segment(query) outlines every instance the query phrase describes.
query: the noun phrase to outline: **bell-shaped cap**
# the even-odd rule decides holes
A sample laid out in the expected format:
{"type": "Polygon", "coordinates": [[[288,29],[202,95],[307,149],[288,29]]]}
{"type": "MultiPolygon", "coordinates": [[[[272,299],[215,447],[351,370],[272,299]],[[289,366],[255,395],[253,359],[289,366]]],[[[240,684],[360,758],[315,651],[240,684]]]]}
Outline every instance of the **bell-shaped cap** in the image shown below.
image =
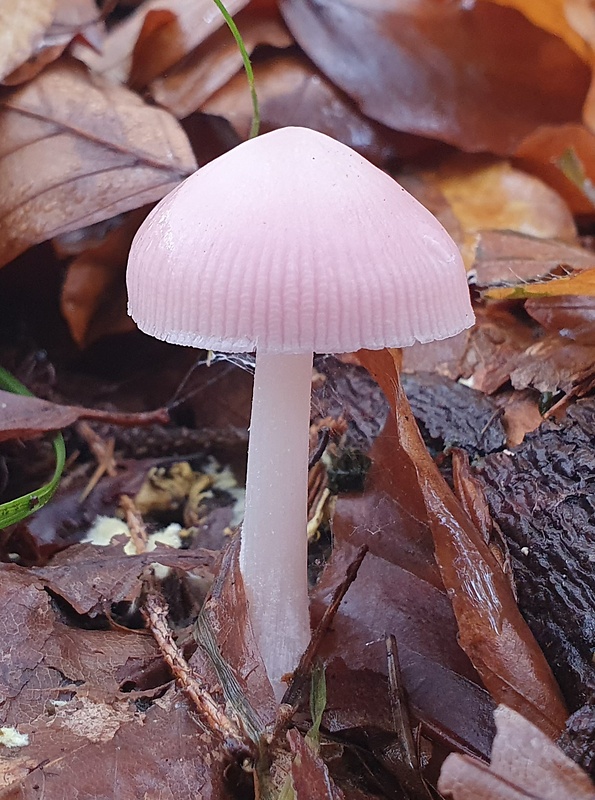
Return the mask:
{"type": "Polygon", "coordinates": [[[269,352],[348,352],[363,348],[399,347],[451,336],[474,324],[464,266],[456,246],[439,222],[395,181],[345,145],[307,128],[284,128],[247,141],[197,171],[158,204],[140,228],[132,244],[128,268],[129,313],[144,332],[173,343],[229,352],[251,351],[257,348],[269,352]]]}

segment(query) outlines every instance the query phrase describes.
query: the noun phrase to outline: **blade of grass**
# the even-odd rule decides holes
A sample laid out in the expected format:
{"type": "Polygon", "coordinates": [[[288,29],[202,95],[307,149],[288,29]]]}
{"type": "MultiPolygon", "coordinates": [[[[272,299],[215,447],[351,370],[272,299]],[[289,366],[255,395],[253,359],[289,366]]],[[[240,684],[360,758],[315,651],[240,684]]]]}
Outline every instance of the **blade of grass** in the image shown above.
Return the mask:
{"type": "MultiPolygon", "coordinates": [[[[50,482],[44,485],[39,489],[0,505],[0,529],[3,529],[25,518],[35,512],[50,500],[58,487],[64,466],[66,457],[65,445],[61,432],[53,438],[53,445],[56,461],[54,473],[50,482]]],[[[0,388],[20,395],[33,396],[28,389],[6,370],[0,367],[0,388]]]]}
{"type": "Polygon", "coordinates": [[[250,90],[253,110],[253,115],[249,138],[253,138],[257,136],[260,128],[260,115],[257,95],[255,87],[253,70],[250,57],[247,51],[242,37],[232,17],[221,0],[213,0],[222,15],[236,42],[241,54],[250,90]]]}

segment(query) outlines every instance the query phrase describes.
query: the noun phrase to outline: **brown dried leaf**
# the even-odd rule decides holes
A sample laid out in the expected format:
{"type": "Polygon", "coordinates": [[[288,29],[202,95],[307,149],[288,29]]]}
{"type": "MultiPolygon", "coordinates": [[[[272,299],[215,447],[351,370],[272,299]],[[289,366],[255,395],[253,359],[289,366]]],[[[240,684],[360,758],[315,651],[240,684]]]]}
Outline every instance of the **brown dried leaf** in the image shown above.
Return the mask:
{"type": "Polygon", "coordinates": [[[3,755],[1,773],[2,797],[33,800],[42,794],[48,800],[72,796],[74,784],[79,793],[92,797],[114,797],[130,800],[149,796],[157,785],[164,797],[191,798],[199,796],[208,800],[224,800],[229,797],[223,779],[224,763],[212,740],[193,722],[187,702],[173,690],[153,704],[154,691],[140,692],[121,691],[131,678],[161,659],[152,637],[119,631],[80,630],[70,619],[67,625],[41,584],[29,571],[3,564],[0,595],[3,609],[2,667],[0,671],[1,723],[29,736],[29,743],[3,755]],[[139,711],[135,702],[142,697],[145,710],[139,711]]]}
{"type": "Polygon", "coordinates": [[[96,31],[99,26],[99,12],[94,0],[57,0],[52,20],[31,56],[21,65],[4,78],[3,84],[13,86],[28,81],[35,77],[42,69],[61,55],[69,44],[78,36],[83,36],[88,39],[96,38],[96,31]]]}
{"type": "Polygon", "coordinates": [[[3,0],[0,9],[0,81],[24,63],[35,51],[42,41],[45,32],[52,20],[57,0],[3,0]]]}
{"type": "Polygon", "coordinates": [[[595,297],[587,295],[567,296],[529,298],[525,303],[524,307],[528,314],[534,319],[546,330],[552,332],[560,332],[563,337],[579,344],[590,345],[595,339],[595,297]]]}
{"type": "Polygon", "coordinates": [[[532,24],[518,11],[486,2],[464,3],[437,3],[426,0],[414,0],[396,9],[393,0],[378,0],[374,3],[330,0],[280,0],[281,11],[296,40],[317,65],[338,86],[354,98],[365,114],[395,129],[437,138],[473,152],[486,151],[503,155],[512,153],[520,141],[542,125],[578,122],[590,81],[590,68],[556,36],[547,33],[532,24]]]}
{"type": "Polygon", "coordinates": [[[330,777],[326,766],[320,757],[313,750],[310,744],[301,736],[297,730],[293,729],[286,735],[294,757],[291,767],[291,775],[294,792],[295,800],[310,800],[314,797],[318,800],[344,800],[343,792],[337,788],[330,777]]]}
{"type": "Polygon", "coordinates": [[[365,351],[361,355],[363,361],[383,389],[396,417],[399,441],[406,453],[420,486],[426,515],[434,540],[436,558],[457,619],[460,643],[479,673],[485,685],[497,702],[505,702],[521,711],[549,736],[556,737],[563,727],[566,713],[560,693],[543,655],[519,612],[505,577],[481,536],[461,509],[428,453],[422,440],[399,382],[398,370],[390,351],[365,351]]]}
{"type": "Polygon", "coordinates": [[[595,255],[589,250],[554,240],[537,238],[507,231],[483,231],[478,235],[473,268],[476,274],[476,284],[481,287],[488,287],[492,285],[514,285],[537,279],[545,280],[549,275],[566,273],[569,268],[577,270],[593,266],[595,262],[595,255]]]}
{"type": "Polygon", "coordinates": [[[129,414],[98,409],[86,409],[81,407],[61,405],[34,397],[14,394],[0,389],[0,407],[2,411],[0,422],[0,442],[17,438],[24,439],[33,438],[44,432],[51,431],[66,427],[81,419],[110,421],[116,424],[141,425],[168,421],[168,415],[165,410],[149,413],[129,414]]]}
{"type": "MultiPolygon", "coordinates": [[[[106,37],[100,55],[87,48],[80,47],[75,50],[75,54],[97,73],[104,75],[114,82],[124,83],[132,81],[138,89],[169,69],[225,24],[223,18],[212,0],[169,0],[165,9],[162,0],[149,0],[140,5],[129,17],[112,29],[106,37]],[[148,16],[155,14],[152,19],[145,24],[148,16]]],[[[233,15],[246,5],[249,0],[228,0],[225,7],[233,15]]]]}
{"type": "Polygon", "coordinates": [[[497,732],[494,742],[490,766],[471,758],[454,754],[448,757],[443,766],[438,787],[441,792],[454,800],[475,800],[480,797],[484,800],[560,800],[564,798],[575,800],[594,800],[595,788],[587,775],[573,762],[539,729],[510,708],[501,705],[495,712],[497,732]]]}
{"type": "Polygon", "coordinates": [[[530,0],[490,0],[490,2],[516,9],[522,13],[537,26],[563,39],[573,51],[586,62],[590,62],[591,52],[588,41],[595,42],[595,23],[593,19],[592,8],[589,0],[549,0],[549,2],[536,4],[530,0]]]}
{"type": "MultiPolygon", "coordinates": [[[[226,84],[242,67],[242,57],[227,26],[222,26],[179,63],[149,85],[149,91],[157,103],[168,109],[179,118],[184,118],[200,108],[207,99],[226,84]]],[[[249,54],[260,44],[284,49],[294,43],[278,14],[265,13],[249,7],[237,13],[235,20],[249,54]]],[[[243,94],[251,106],[250,93],[245,74],[242,70],[243,94]]],[[[262,88],[257,77],[259,100],[262,104],[262,88]]]]}
{"type": "Polygon", "coordinates": [[[576,230],[573,218],[567,206],[559,195],[538,179],[512,167],[507,161],[497,161],[483,157],[460,156],[447,161],[434,173],[426,177],[434,182],[446,199],[460,223],[465,235],[461,250],[468,268],[474,263],[478,232],[482,230],[514,231],[535,237],[573,241],[576,237],[576,230]]]}
{"type": "Polygon", "coordinates": [[[593,214],[593,206],[591,202],[568,177],[564,175],[558,164],[568,150],[572,149],[582,164],[586,176],[591,182],[595,181],[595,134],[581,124],[570,124],[554,125],[543,125],[531,132],[521,141],[517,143],[515,155],[524,168],[541,178],[558,192],[566,201],[575,214],[593,214]]]}
{"type": "Polygon", "coordinates": [[[540,282],[507,287],[488,289],[485,294],[489,299],[504,300],[511,300],[524,299],[532,297],[540,298],[547,297],[572,296],[595,296],[595,268],[583,270],[567,277],[555,278],[546,282],[540,282]]]}
{"type": "Polygon", "coordinates": [[[103,241],[85,251],[69,264],[61,293],[61,309],[74,340],[79,346],[84,347],[105,336],[130,331],[136,327],[127,313],[126,306],[125,272],[129,248],[136,231],[148,212],[149,208],[142,208],[130,213],[107,233],[103,241]]]}
{"type": "MultiPolygon", "coordinates": [[[[384,164],[397,157],[410,156],[426,148],[427,143],[417,137],[396,133],[364,117],[354,104],[316,69],[306,57],[299,53],[277,53],[254,64],[254,72],[258,95],[262,130],[266,131],[293,125],[309,127],[331,136],[358,150],[375,163],[384,164]]],[[[242,139],[248,138],[252,117],[252,107],[244,73],[239,73],[203,104],[201,111],[228,119],[242,139]]]]}
{"type": "Polygon", "coordinates": [[[124,88],[110,85],[90,75],[82,65],[65,59],[49,67],[30,83],[6,96],[0,102],[0,181],[13,189],[0,200],[0,263],[5,264],[32,245],[57,235],[113,216],[160,198],[195,169],[196,164],[184,132],[167,112],[148,106],[136,95],[124,88]]]}

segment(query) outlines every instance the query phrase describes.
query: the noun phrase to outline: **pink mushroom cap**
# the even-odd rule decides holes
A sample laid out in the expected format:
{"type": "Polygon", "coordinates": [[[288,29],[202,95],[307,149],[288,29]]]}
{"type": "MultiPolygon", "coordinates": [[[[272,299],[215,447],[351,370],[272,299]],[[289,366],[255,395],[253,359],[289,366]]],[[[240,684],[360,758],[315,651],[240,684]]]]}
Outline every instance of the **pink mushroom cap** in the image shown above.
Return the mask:
{"type": "Polygon", "coordinates": [[[132,245],[128,269],[129,311],[142,331],[173,343],[228,352],[342,352],[403,346],[449,337],[474,324],[464,267],[457,247],[440,223],[393,179],[350,148],[321,133],[306,128],[284,128],[247,141],[197,171],[160,202],[143,223],[132,245]]]}

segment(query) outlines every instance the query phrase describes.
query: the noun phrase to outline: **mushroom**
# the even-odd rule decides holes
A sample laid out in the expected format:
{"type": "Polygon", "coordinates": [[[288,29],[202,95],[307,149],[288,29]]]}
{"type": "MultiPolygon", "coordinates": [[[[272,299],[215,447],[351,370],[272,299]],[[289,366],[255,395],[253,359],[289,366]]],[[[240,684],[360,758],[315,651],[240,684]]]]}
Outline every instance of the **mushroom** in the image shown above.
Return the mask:
{"type": "Polygon", "coordinates": [[[256,642],[278,699],[283,695],[283,675],[293,671],[310,638],[307,581],[307,468],[313,352],[336,353],[404,346],[449,337],[472,325],[474,320],[463,264],[456,246],[439,222],[394,180],[350,148],[316,131],[297,127],[280,129],[247,141],[198,170],[159,203],[140,228],[132,244],[128,266],[129,312],[142,330],[167,342],[226,352],[257,351],[248,458],[245,516],[241,533],[240,564],[256,642]]]}

